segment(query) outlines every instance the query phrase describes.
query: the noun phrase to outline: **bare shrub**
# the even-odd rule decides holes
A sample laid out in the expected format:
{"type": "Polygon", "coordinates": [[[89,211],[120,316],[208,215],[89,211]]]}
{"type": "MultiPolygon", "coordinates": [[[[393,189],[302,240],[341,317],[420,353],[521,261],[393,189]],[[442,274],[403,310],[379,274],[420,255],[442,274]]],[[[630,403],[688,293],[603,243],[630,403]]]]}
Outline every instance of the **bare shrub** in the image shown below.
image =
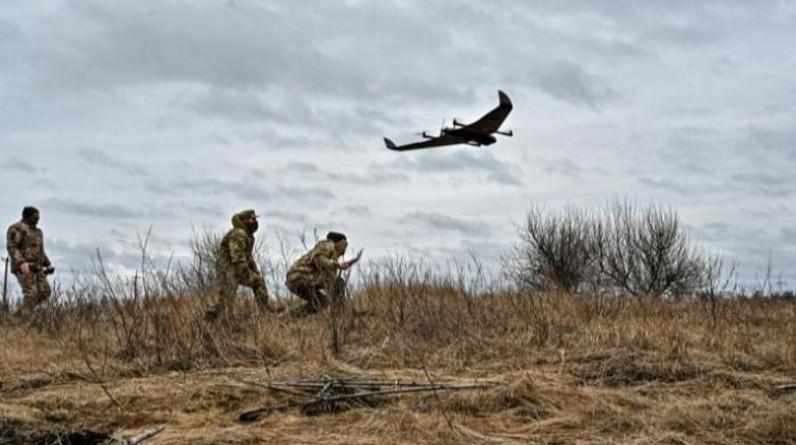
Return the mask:
{"type": "Polygon", "coordinates": [[[673,296],[677,297],[696,292],[704,282],[703,274],[709,265],[698,255],[688,241],[687,235],[674,209],[652,205],[641,209],[627,202],[614,201],[604,208],[601,219],[595,222],[595,249],[600,273],[610,280],[611,284],[620,290],[632,295],[673,296]]]}
{"type": "Polygon", "coordinates": [[[215,266],[216,256],[222,238],[221,234],[209,230],[205,230],[198,232],[194,230],[193,235],[190,241],[190,246],[192,257],[192,261],[188,264],[179,268],[177,272],[177,281],[181,284],[185,291],[203,295],[213,291],[216,274],[215,266]]]}
{"type": "Polygon", "coordinates": [[[594,214],[568,206],[561,214],[552,214],[533,206],[528,214],[526,225],[519,229],[519,240],[509,257],[504,260],[504,270],[508,278],[520,289],[543,290],[557,290],[576,293],[588,290],[599,293],[680,297],[700,290],[715,280],[715,264],[711,264],[712,259],[701,256],[689,242],[683,226],[674,210],[654,205],[640,208],[626,201],[613,201],[594,214]]]}
{"type": "Polygon", "coordinates": [[[518,230],[520,240],[506,260],[506,275],[522,290],[559,290],[567,292],[579,292],[594,276],[591,269],[594,261],[593,240],[593,219],[588,213],[570,206],[559,215],[549,213],[539,207],[532,207],[527,216],[526,224],[518,230]]]}

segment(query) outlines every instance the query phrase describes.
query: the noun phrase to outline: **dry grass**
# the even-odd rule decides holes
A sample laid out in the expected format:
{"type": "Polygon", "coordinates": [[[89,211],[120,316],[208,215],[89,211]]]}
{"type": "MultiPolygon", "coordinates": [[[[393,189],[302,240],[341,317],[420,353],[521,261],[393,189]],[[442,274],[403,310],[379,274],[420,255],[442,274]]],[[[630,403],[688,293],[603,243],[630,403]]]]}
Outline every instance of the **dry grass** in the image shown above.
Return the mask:
{"type": "MultiPolygon", "coordinates": [[[[555,443],[714,444],[796,443],[796,391],[776,390],[777,385],[796,382],[796,303],[781,300],[743,299],[720,301],[715,308],[697,300],[667,301],[658,299],[581,297],[561,294],[524,295],[507,292],[475,296],[449,281],[423,280],[412,282],[366,280],[336,320],[330,311],[317,316],[297,319],[285,313],[256,315],[250,302],[241,302],[237,317],[209,324],[201,319],[209,297],[160,292],[154,295],[95,296],[91,299],[69,299],[30,320],[5,319],[0,322],[0,441],[44,443],[70,431],[85,434],[72,437],[73,443],[89,443],[121,429],[130,434],[162,423],[168,428],[147,444],[202,443],[555,443]],[[394,397],[377,406],[358,408],[335,414],[307,416],[294,409],[274,414],[252,425],[237,422],[239,412],[293,398],[241,382],[285,378],[320,378],[327,376],[422,381],[497,381],[503,384],[491,389],[394,397]],[[338,331],[338,354],[333,353],[332,327],[338,331]]],[[[299,303],[282,299],[285,306],[299,303]]]]}

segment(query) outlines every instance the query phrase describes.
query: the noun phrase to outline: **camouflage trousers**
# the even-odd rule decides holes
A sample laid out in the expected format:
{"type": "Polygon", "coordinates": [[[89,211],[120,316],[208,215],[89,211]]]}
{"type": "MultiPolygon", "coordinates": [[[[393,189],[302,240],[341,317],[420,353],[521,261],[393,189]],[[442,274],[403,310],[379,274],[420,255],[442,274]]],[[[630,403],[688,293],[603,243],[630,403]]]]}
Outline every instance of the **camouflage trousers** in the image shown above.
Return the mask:
{"type": "Polygon", "coordinates": [[[268,310],[268,303],[269,297],[266,285],[264,280],[261,276],[253,274],[247,279],[243,280],[239,278],[232,268],[227,270],[217,271],[216,284],[216,290],[219,298],[216,304],[210,309],[206,313],[207,318],[215,318],[233,307],[239,284],[252,288],[257,303],[260,310],[264,311],[268,310]]]}
{"type": "Polygon", "coordinates": [[[288,276],[285,284],[288,290],[306,302],[302,312],[309,314],[317,313],[329,305],[330,301],[336,301],[341,300],[344,296],[346,283],[343,278],[336,276],[327,276],[323,277],[315,276],[308,276],[296,274],[288,276]]]}
{"type": "Polygon", "coordinates": [[[23,293],[23,298],[22,305],[20,309],[20,313],[29,313],[38,306],[47,300],[51,296],[52,290],[50,285],[47,280],[46,276],[39,273],[31,273],[25,274],[17,273],[16,276],[23,293]]]}

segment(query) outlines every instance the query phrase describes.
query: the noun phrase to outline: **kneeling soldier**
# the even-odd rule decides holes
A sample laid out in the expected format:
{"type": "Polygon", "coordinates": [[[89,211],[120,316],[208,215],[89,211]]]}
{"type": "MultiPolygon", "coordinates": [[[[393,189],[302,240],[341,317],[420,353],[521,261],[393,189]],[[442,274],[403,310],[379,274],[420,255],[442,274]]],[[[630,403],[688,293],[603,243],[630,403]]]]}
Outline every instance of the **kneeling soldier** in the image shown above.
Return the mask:
{"type": "Polygon", "coordinates": [[[352,264],[348,262],[337,262],[344,255],[348,244],[344,234],[336,232],[329,232],[325,240],[321,240],[307,253],[298,259],[288,270],[285,284],[290,291],[307,302],[301,311],[305,314],[313,314],[328,306],[330,299],[343,299],[346,282],[337,274],[337,270],[347,270],[352,264]]]}

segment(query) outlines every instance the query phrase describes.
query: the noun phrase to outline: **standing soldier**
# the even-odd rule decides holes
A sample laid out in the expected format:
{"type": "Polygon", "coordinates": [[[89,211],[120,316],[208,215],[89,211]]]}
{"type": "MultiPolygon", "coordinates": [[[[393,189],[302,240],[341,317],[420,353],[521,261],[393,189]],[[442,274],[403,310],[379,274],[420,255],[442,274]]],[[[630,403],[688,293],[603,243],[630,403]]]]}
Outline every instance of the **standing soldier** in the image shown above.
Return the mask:
{"type": "Polygon", "coordinates": [[[253,210],[245,210],[236,214],[232,218],[233,228],[224,236],[217,251],[216,264],[216,286],[219,297],[218,301],[206,314],[207,319],[214,319],[232,307],[238,286],[243,285],[252,289],[261,312],[271,311],[268,305],[268,294],[265,282],[253,257],[253,250],[255,242],[254,234],[258,229],[257,216],[253,210]]]}
{"type": "Polygon", "coordinates": [[[43,232],[37,226],[40,219],[40,211],[34,207],[26,206],[22,212],[22,220],[10,226],[7,232],[7,249],[11,264],[11,270],[15,275],[23,291],[23,301],[20,310],[21,314],[28,313],[51,296],[51,288],[45,275],[54,272],[54,267],[44,251],[43,232]]]}
{"type": "Polygon", "coordinates": [[[345,281],[337,275],[337,270],[348,270],[353,263],[344,261],[338,263],[338,259],[344,255],[348,244],[344,234],[336,232],[329,232],[325,240],[319,241],[310,251],[298,259],[288,270],[285,284],[290,291],[307,302],[300,312],[304,314],[315,314],[327,306],[331,299],[342,299],[345,289],[345,281]]]}

